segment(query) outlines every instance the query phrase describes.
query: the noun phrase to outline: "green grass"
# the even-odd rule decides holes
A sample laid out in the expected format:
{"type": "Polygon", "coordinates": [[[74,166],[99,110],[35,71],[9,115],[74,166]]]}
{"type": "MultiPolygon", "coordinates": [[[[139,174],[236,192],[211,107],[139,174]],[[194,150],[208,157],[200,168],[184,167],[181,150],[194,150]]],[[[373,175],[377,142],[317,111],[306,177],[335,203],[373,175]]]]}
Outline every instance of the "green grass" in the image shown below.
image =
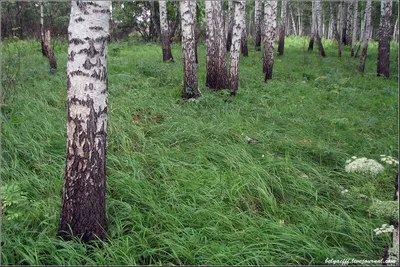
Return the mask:
{"type": "Polygon", "coordinates": [[[344,47],[342,60],[338,58],[335,44],[325,40],[326,58],[319,57],[317,51],[307,52],[307,38],[286,38],[285,56],[275,57],[273,80],[265,84],[262,69],[262,53],[250,46],[249,57],[240,59],[239,95],[232,97],[225,91],[215,92],[205,88],[205,45],[199,44],[198,78],[203,96],[193,103],[186,103],[179,98],[183,84],[181,45],[172,46],[175,63],[162,63],[162,53],[159,44],[130,41],[110,44],[108,69],[109,85],[109,123],[107,171],[107,207],[109,240],[100,247],[88,247],[77,241],[64,242],[55,238],[59,220],[65,156],[66,94],[66,43],[55,42],[54,48],[59,68],[55,74],[48,73],[48,61],[41,55],[39,43],[34,41],[2,42],[3,87],[8,76],[15,74],[15,92],[8,90],[2,106],[2,148],[1,167],[3,208],[2,231],[2,264],[65,265],[160,265],[165,264],[198,265],[275,265],[324,264],[326,258],[381,259],[387,237],[375,236],[373,230],[387,222],[368,213],[372,199],[391,200],[393,196],[395,168],[386,168],[385,172],[375,177],[345,173],[345,160],[355,155],[379,160],[379,154],[398,156],[398,44],[391,44],[391,77],[387,79],[376,77],[377,43],[370,43],[365,74],[358,73],[359,58],[350,58],[349,47],[344,47]],[[247,144],[245,135],[258,139],[257,144],[247,144]],[[360,193],[370,196],[369,200],[359,198],[360,193]],[[351,190],[348,194],[340,194],[344,188],[351,190]]]}

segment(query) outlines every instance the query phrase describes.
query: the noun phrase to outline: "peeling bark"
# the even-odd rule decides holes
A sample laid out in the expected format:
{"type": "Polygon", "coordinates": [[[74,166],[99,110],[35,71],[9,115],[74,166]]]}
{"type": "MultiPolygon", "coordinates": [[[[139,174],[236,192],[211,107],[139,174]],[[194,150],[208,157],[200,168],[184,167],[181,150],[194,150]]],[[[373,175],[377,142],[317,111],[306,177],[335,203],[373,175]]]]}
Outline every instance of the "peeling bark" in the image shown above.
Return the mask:
{"type": "Polygon", "coordinates": [[[67,71],[67,141],[66,164],[62,200],[62,206],[59,230],[57,236],[68,239],[74,236],[81,238],[85,243],[97,239],[105,239],[107,226],[106,221],[105,196],[106,192],[106,157],[107,135],[107,98],[108,94],[107,69],[107,47],[109,40],[109,26],[111,1],[92,2],[84,1],[71,1],[71,11],[68,32],[69,39],[67,71]]]}
{"type": "Polygon", "coordinates": [[[184,70],[184,86],[182,92],[182,98],[185,99],[195,98],[200,96],[200,92],[198,88],[197,71],[196,67],[195,52],[195,44],[194,19],[196,9],[196,3],[193,1],[187,0],[180,2],[180,6],[182,22],[182,54],[184,70]]]}
{"type": "Polygon", "coordinates": [[[381,5],[381,17],[379,31],[378,55],[377,72],[377,76],[382,76],[389,77],[390,55],[390,30],[391,28],[390,21],[392,13],[392,0],[382,0],[381,5]]]}

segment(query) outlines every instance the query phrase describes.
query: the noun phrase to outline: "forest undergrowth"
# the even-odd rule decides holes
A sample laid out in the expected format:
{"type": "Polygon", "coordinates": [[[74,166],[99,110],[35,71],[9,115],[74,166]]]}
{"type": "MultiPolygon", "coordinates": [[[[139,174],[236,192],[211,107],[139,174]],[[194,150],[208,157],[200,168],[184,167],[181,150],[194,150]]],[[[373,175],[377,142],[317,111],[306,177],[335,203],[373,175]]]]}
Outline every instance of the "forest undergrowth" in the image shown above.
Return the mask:
{"type": "Polygon", "coordinates": [[[2,40],[1,165],[2,192],[1,265],[309,265],[325,264],[325,259],[381,260],[388,236],[376,234],[372,231],[388,221],[370,213],[369,208],[374,200],[393,200],[396,167],[386,164],[384,172],[376,176],[345,172],[345,161],[354,156],[379,160],[382,154],[398,158],[398,43],[391,43],[391,75],[389,79],[376,76],[377,42],[370,42],[364,75],[358,72],[359,58],[350,58],[350,47],[344,47],[342,59],[338,58],[336,43],[324,40],[326,58],[319,57],[317,49],[308,53],[308,38],[288,37],[285,41],[285,55],[275,57],[273,79],[265,83],[262,71],[262,51],[257,51],[249,44],[249,57],[240,59],[238,95],[233,97],[225,90],[215,91],[205,88],[205,44],[199,44],[198,78],[203,96],[192,102],[185,102],[180,97],[183,84],[183,72],[180,43],[172,46],[175,63],[162,63],[162,49],[158,43],[143,43],[132,39],[110,43],[108,59],[109,95],[109,121],[107,167],[107,193],[108,241],[96,246],[87,246],[76,240],[65,242],[55,237],[59,221],[65,160],[67,43],[54,41],[53,47],[60,69],[50,74],[47,58],[41,56],[40,42],[2,40]]]}

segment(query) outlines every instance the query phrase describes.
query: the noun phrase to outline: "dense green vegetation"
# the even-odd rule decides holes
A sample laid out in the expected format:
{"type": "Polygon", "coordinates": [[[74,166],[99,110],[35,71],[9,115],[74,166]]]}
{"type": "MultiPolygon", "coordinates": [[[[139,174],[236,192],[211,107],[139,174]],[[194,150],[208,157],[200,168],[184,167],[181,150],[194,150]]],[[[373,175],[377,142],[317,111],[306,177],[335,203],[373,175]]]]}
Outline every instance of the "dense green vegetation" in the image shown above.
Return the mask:
{"type": "Polygon", "coordinates": [[[286,41],[285,56],[275,58],[274,79],[265,84],[262,69],[262,52],[250,48],[249,57],[240,59],[239,94],[233,98],[225,91],[214,92],[205,88],[205,45],[199,44],[198,76],[203,96],[193,102],[184,102],[180,97],[183,84],[180,43],[172,46],[175,63],[163,64],[160,45],[129,40],[109,45],[109,118],[107,186],[108,241],[98,247],[86,246],[78,241],[64,242],[55,238],[58,225],[65,163],[66,77],[67,44],[55,42],[54,48],[60,70],[49,74],[47,59],[41,55],[39,42],[5,40],[2,45],[2,77],[4,101],[1,107],[2,133],[1,175],[2,179],[2,264],[67,265],[133,265],[137,264],[242,265],[324,264],[327,258],[380,259],[388,236],[375,236],[373,230],[388,222],[371,214],[368,210],[373,199],[393,200],[395,167],[389,165],[378,177],[344,172],[345,161],[352,156],[366,157],[378,160],[381,154],[398,157],[398,43],[392,43],[391,79],[376,77],[377,42],[370,43],[365,74],[358,73],[359,58],[350,58],[349,48],[345,46],[342,59],[337,58],[336,44],[324,41],[327,58],[321,58],[316,51],[307,53],[308,39],[288,37],[286,41]],[[249,144],[244,136],[257,139],[257,143],[249,144]],[[361,198],[360,194],[368,195],[369,199],[361,198]]]}

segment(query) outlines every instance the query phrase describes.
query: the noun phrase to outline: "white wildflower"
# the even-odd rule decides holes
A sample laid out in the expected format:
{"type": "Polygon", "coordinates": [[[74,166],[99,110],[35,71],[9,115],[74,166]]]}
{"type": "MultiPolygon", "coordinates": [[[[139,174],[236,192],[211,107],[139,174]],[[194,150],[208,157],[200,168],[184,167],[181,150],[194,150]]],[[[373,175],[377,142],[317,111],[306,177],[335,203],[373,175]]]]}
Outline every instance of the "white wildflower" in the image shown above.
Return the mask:
{"type": "Polygon", "coordinates": [[[373,231],[374,231],[376,235],[379,235],[383,233],[389,233],[393,232],[394,228],[394,226],[392,225],[388,226],[387,224],[383,224],[382,227],[374,229],[373,231]]]}
{"type": "Polygon", "coordinates": [[[356,159],[357,157],[356,156],[352,156],[352,159],[356,159]]]}
{"type": "Polygon", "coordinates": [[[390,156],[380,155],[381,157],[380,161],[381,159],[381,161],[390,165],[394,164],[395,165],[399,165],[399,161],[395,158],[390,156]]]}
{"type": "Polygon", "coordinates": [[[374,176],[380,173],[384,170],[384,168],[381,164],[376,161],[372,159],[368,159],[364,157],[360,158],[358,158],[353,161],[345,166],[345,171],[349,173],[359,173],[370,174],[374,176]]]}
{"type": "Polygon", "coordinates": [[[349,190],[347,189],[345,189],[341,191],[341,194],[344,194],[349,192],[349,190]]]}

